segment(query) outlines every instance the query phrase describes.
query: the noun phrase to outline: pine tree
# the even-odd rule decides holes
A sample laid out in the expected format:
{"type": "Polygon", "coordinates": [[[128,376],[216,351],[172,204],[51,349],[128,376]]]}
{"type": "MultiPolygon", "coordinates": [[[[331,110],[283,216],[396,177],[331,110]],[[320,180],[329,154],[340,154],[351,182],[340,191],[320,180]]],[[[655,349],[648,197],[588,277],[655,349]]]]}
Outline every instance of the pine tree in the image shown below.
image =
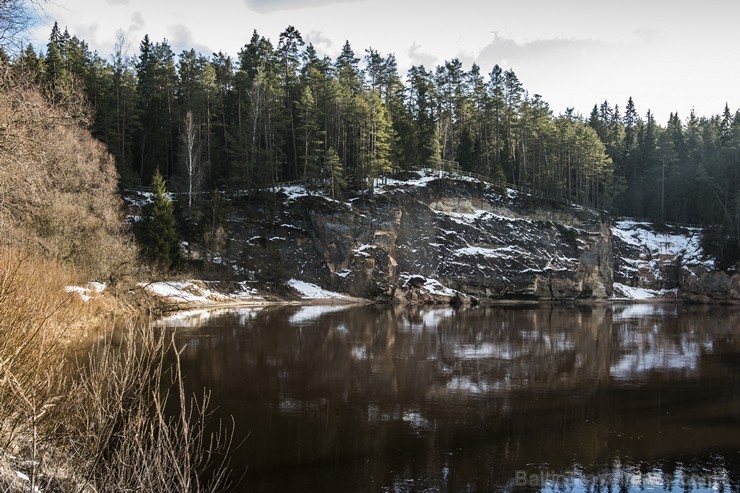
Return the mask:
{"type": "Polygon", "coordinates": [[[299,52],[300,47],[305,44],[299,31],[292,26],[288,26],[280,35],[277,51],[281,57],[282,69],[282,83],[285,97],[284,108],[287,112],[286,116],[288,120],[285,141],[291,144],[285,148],[285,153],[288,158],[288,167],[286,171],[294,178],[299,178],[299,159],[295,103],[300,97],[298,84],[299,52]]]}
{"type": "Polygon", "coordinates": [[[730,143],[732,135],[733,120],[733,116],[728,106],[730,105],[726,104],[723,112],[722,117],[720,124],[720,142],[725,146],[730,143]]]}
{"type": "Polygon", "coordinates": [[[318,118],[318,109],[311,88],[306,86],[297,105],[298,115],[298,138],[301,143],[301,148],[299,152],[300,160],[302,167],[302,176],[311,186],[319,177],[319,172],[318,165],[324,144],[323,133],[320,129],[318,118]]]}
{"type": "Polygon", "coordinates": [[[501,181],[505,181],[506,176],[504,171],[504,167],[502,155],[504,147],[504,129],[503,125],[504,103],[503,74],[501,67],[496,64],[489,75],[488,90],[488,97],[490,102],[489,129],[490,135],[488,145],[488,151],[491,155],[491,169],[488,176],[492,178],[497,178],[501,181]]]}
{"type": "Polygon", "coordinates": [[[503,107],[504,151],[502,154],[504,167],[507,177],[511,177],[512,182],[517,183],[518,172],[517,153],[518,144],[516,132],[524,91],[521,83],[515,73],[510,69],[503,73],[503,107]]]}
{"type": "Polygon", "coordinates": [[[49,39],[44,66],[45,66],[44,80],[46,87],[47,96],[55,103],[59,103],[67,94],[71,86],[70,76],[64,56],[64,40],[63,36],[60,32],[58,24],[55,22],[49,39]]]}
{"type": "Polygon", "coordinates": [[[335,150],[330,146],[324,157],[324,169],[328,176],[327,190],[331,197],[333,199],[341,197],[347,185],[345,178],[344,169],[341,161],[335,150]]]}
{"type": "Polygon", "coordinates": [[[175,90],[177,86],[177,72],[174,60],[174,55],[167,41],[152,44],[147,35],[140,45],[140,55],[136,66],[138,81],[137,115],[140,123],[137,135],[137,146],[140,177],[143,183],[157,169],[163,169],[168,177],[175,168],[176,129],[179,122],[175,90]]]}
{"type": "Polygon", "coordinates": [[[153,265],[166,271],[177,265],[180,261],[180,241],[177,231],[173,204],[166,190],[166,184],[158,169],[152,179],[153,194],[152,201],[146,212],[144,238],[142,249],[145,256],[153,265]]]}
{"type": "Polygon", "coordinates": [[[409,85],[409,112],[414,122],[413,136],[415,149],[414,158],[414,166],[427,166],[438,169],[441,165],[441,154],[440,135],[435,112],[435,87],[430,72],[423,66],[412,66],[408,73],[409,85]]]}

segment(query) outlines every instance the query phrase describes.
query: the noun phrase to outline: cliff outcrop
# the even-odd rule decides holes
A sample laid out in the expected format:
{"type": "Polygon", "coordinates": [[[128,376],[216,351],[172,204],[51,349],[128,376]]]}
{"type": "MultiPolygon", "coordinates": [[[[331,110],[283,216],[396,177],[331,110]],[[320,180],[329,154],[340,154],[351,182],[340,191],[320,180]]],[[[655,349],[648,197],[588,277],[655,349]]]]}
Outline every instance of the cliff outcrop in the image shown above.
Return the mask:
{"type": "MultiPolygon", "coordinates": [[[[378,182],[372,191],[341,202],[296,186],[249,194],[229,193],[228,247],[216,255],[206,255],[195,245],[185,244],[189,258],[207,262],[225,272],[244,289],[290,298],[295,284],[310,283],[316,289],[382,302],[459,304],[505,300],[554,301],[571,300],[663,300],[702,303],[735,303],[740,301],[740,275],[716,271],[713,260],[704,256],[701,246],[702,229],[676,226],[658,227],[635,220],[612,220],[606,213],[539,198],[511,189],[504,189],[464,177],[424,172],[401,179],[378,182]]],[[[148,200],[145,191],[126,195],[131,221],[140,220],[141,205],[148,200]]],[[[303,299],[305,294],[294,292],[292,298],[303,299]]]]}
{"type": "Polygon", "coordinates": [[[374,192],[342,202],[310,194],[299,188],[287,188],[278,193],[279,200],[235,207],[231,221],[232,251],[238,252],[230,261],[243,276],[259,281],[298,279],[353,296],[385,301],[430,302],[458,302],[508,299],[527,300],[606,299],[612,295],[613,271],[612,237],[608,217],[599,212],[538,199],[511,190],[503,191],[476,181],[426,174],[407,181],[389,181],[377,185],[374,192]]]}

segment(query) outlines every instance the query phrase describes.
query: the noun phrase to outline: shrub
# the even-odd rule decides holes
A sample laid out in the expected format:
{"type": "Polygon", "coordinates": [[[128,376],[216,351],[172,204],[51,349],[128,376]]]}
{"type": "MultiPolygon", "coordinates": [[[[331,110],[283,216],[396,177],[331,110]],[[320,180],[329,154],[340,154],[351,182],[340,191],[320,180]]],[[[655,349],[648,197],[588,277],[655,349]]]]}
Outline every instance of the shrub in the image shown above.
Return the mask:
{"type": "Polygon", "coordinates": [[[6,84],[0,88],[0,196],[0,245],[20,247],[72,265],[79,272],[102,281],[114,283],[129,276],[135,268],[136,250],[124,221],[120,199],[117,194],[118,179],[112,158],[102,143],[96,141],[68,112],[53,106],[36,90],[6,84]]]}

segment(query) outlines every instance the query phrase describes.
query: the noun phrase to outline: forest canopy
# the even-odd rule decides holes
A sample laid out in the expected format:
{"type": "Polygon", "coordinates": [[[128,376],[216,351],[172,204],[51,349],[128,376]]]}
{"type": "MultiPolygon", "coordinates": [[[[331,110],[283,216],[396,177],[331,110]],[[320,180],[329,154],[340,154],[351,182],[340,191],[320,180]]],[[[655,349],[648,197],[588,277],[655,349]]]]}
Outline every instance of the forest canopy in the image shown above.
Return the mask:
{"type": "Polygon", "coordinates": [[[126,183],[148,185],[158,169],[171,187],[187,192],[190,205],[194,192],[221,189],[256,189],[294,180],[338,196],[349,191],[370,192],[375,178],[426,167],[454,167],[483,176],[492,181],[530,187],[554,198],[662,223],[677,222],[710,226],[707,247],[729,267],[740,253],[740,192],[737,169],[740,164],[740,113],[727,107],[715,116],[671,115],[666,124],[657,123],[649,110],[641,114],[631,97],[623,107],[604,101],[585,118],[570,109],[557,116],[539,94],[530,94],[512,69],[466,67],[456,58],[435,67],[414,66],[401,75],[394,54],[382,54],[371,48],[357,53],[347,41],[336,59],[321,55],[292,25],[285,29],[275,43],[255,32],[235,57],[222,53],[205,55],[192,49],[175,54],[166,40],[155,42],[145,35],[135,56],[128,58],[122,36],[110,58],[91,52],[86,42],[54,25],[47,45],[41,52],[30,46],[10,61],[11,70],[29,72],[53,102],[63,102],[70,92],[81,90],[93,109],[90,124],[93,134],[108,146],[126,183]]]}

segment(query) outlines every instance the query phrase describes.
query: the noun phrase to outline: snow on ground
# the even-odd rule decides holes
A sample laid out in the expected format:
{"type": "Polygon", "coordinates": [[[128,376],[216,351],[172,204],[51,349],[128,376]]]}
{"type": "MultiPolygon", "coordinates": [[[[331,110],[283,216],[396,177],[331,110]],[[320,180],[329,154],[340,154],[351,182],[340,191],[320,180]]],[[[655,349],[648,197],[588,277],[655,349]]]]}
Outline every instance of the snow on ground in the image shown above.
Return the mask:
{"type": "Polygon", "coordinates": [[[82,301],[87,302],[96,294],[102,293],[107,287],[105,284],[97,282],[91,282],[87,284],[87,287],[75,286],[66,286],[65,291],[69,293],[74,293],[78,294],[82,301]]]}
{"type": "Polygon", "coordinates": [[[102,293],[108,287],[104,284],[99,282],[89,282],[88,285],[88,289],[94,292],[98,293],[102,293]]]}
{"type": "MultiPolygon", "coordinates": [[[[701,246],[702,229],[698,228],[682,227],[673,227],[665,232],[656,231],[653,224],[631,220],[621,220],[614,223],[612,230],[614,236],[639,252],[639,257],[631,253],[632,258],[622,258],[619,274],[628,279],[642,278],[654,283],[653,287],[659,287],[664,274],[664,268],[669,264],[674,264],[680,256],[684,266],[704,265],[710,268],[714,267],[714,260],[705,256],[701,246]]],[[[677,296],[676,290],[663,290],[634,287],[619,283],[614,283],[614,299],[650,300],[658,298],[671,299],[677,296]]]]}
{"type": "Polygon", "coordinates": [[[406,181],[404,180],[398,180],[391,178],[379,178],[374,181],[374,189],[375,193],[383,193],[387,188],[406,187],[425,187],[427,184],[444,176],[442,172],[429,169],[422,169],[417,172],[419,178],[406,181]]]}
{"type": "Polygon", "coordinates": [[[459,293],[459,292],[445,286],[438,280],[420,275],[411,274],[407,272],[402,272],[399,277],[399,285],[405,286],[411,278],[419,278],[424,279],[423,289],[433,295],[452,297],[459,293]]]}
{"type": "Polygon", "coordinates": [[[314,284],[294,279],[290,279],[287,284],[299,293],[303,299],[316,300],[325,299],[350,300],[351,298],[342,294],[326,290],[325,290],[314,284]]]}
{"type": "Polygon", "coordinates": [[[281,187],[280,191],[287,195],[287,200],[292,201],[290,200],[295,200],[300,197],[307,196],[309,195],[308,191],[307,191],[305,186],[299,185],[293,185],[281,187]]]}
{"type": "Polygon", "coordinates": [[[82,301],[87,302],[91,299],[89,290],[85,288],[77,286],[66,286],[65,291],[69,293],[77,293],[82,300],[82,301]]]}
{"type": "Polygon", "coordinates": [[[707,264],[712,266],[714,262],[705,260],[700,242],[702,234],[701,228],[683,228],[687,234],[657,232],[650,223],[641,222],[630,220],[615,221],[612,231],[614,235],[627,244],[640,249],[654,257],[661,255],[666,255],[676,257],[682,254],[684,263],[688,265],[707,264]]]}
{"type": "Polygon", "coordinates": [[[639,301],[661,298],[668,298],[677,296],[677,290],[656,290],[629,286],[615,282],[613,285],[614,292],[613,297],[617,299],[624,298],[639,301]]]}
{"type": "Polygon", "coordinates": [[[446,215],[457,222],[465,225],[469,225],[475,223],[475,221],[485,216],[489,212],[481,209],[477,209],[470,213],[453,212],[439,211],[434,211],[438,214],[442,214],[446,215]]]}
{"type": "Polygon", "coordinates": [[[372,251],[379,248],[377,245],[371,244],[363,244],[352,250],[353,253],[360,255],[364,257],[369,257],[373,256],[367,251],[372,251]]]}
{"type": "MultiPolygon", "coordinates": [[[[26,474],[20,471],[15,471],[16,477],[22,481],[29,482],[30,482],[30,477],[26,474]]],[[[33,490],[34,493],[40,493],[41,490],[40,490],[38,486],[34,485],[33,490]]]]}
{"type": "Polygon", "coordinates": [[[424,168],[414,172],[420,177],[414,179],[406,180],[398,180],[391,178],[377,178],[374,182],[374,193],[384,193],[386,190],[399,187],[426,187],[430,182],[444,178],[452,179],[458,181],[465,181],[475,183],[480,183],[479,179],[457,173],[453,171],[436,170],[428,168],[424,168]]]}
{"type": "Polygon", "coordinates": [[[153,201],[154,193],[149,191],[133,190],[126,190],[123,197],[124,201],[127,206],[144,207],[154,202],[153,201]]]}
{"type": "Polygon", "coordinates": [[[208,288],[205,283],[194,281],[161,281],[163,282],[141,283],[139,284],[149,293],[172,302],[192,304],[200,304],[207,305],[217,303],[224,303],[246,301],[260,301],[264,299],[257,295],[256,291],[247,287],[243,282],[240,285],[241,290],[235,293],[226,294],[217,292],[208,288]]]}
{"type": "Polygon", "coordinates": [[[179,302],[194,303],[209,303],[215,301],[223,301],[223,299],[214,299],[208,296],[213,294],[201,288],[189,281],[171,281],[167,282],[155,282],[147,284],[143,284],[144,289],[148,292],[156,296],[179,302]]]}
{"type": "Polygon", "coordinates": [[[455,296],[458,292],[441,284],[440,282],[434,279],[426,279],[425,283],[423,287],[432,295],[449,296],[455,296]]]}

